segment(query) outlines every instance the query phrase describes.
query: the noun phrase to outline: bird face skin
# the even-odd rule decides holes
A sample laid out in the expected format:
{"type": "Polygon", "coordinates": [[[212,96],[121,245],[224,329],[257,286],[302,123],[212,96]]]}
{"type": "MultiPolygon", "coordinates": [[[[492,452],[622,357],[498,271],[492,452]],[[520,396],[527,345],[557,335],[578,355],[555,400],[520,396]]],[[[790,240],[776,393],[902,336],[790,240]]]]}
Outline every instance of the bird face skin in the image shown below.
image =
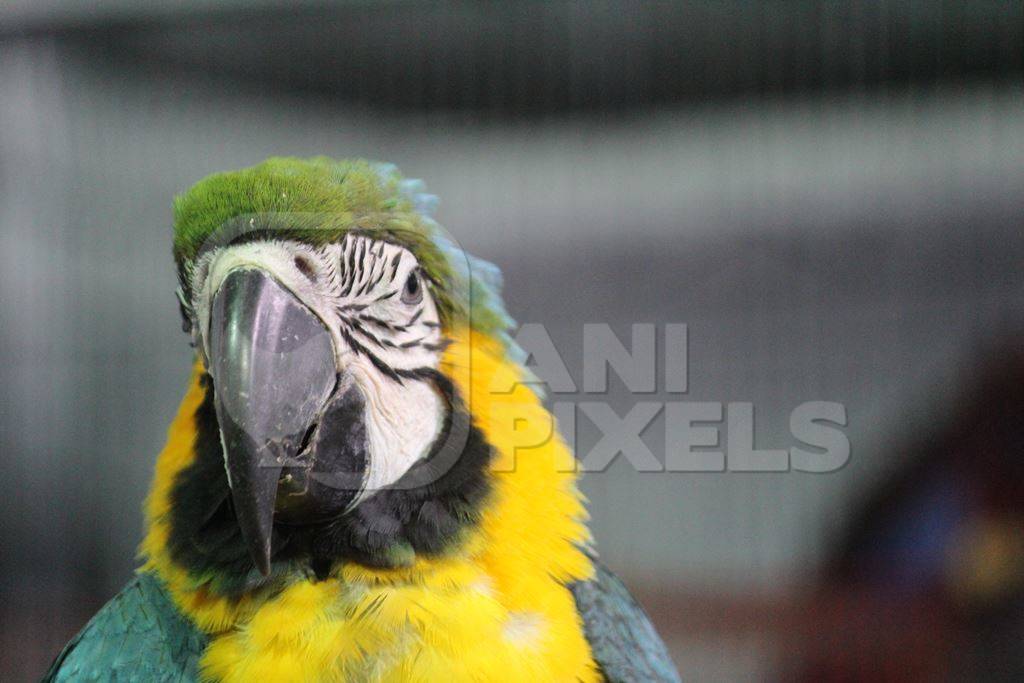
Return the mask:
{"type": "Polygon", "coordinates": [[[424,458],[440,435],[451,406],[435,382],[444,342],[430,283],[410,250],[369,235],[349,234],[341,242],[315,246],[292,240],[261,240],[211,249],[193,267],[191,284],[194,340],[211,378],[225,468],[234,512],[255,566],[266,576],[270,571],[274,523],[298,526],[325,522],[347,512],[383,488],[394,484],[417,462],[424,458]]]}

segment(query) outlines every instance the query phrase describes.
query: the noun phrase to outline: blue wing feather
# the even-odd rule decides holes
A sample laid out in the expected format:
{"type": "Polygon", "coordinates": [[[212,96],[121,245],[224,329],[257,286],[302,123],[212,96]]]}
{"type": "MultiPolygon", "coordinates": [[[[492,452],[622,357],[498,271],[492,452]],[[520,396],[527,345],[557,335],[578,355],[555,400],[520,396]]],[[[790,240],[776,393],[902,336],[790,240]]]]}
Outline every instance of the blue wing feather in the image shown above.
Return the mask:
{"type": "Polygon", "coordinates": [[[177,610],[156,578],[149,574],[143,573],[136,576],[122,591],[103,607],[58,656],[43,679],[44,683],[72,681],[141,681],[182,682],[198,680],[198,661],[206,645],[206,638],[177,610]]]}
{"type": "Polygon", "coordinates": [[[584,630],[596,662],[609,683],[635,683],[640,682],[679,683],[680,679],[663,643],[647,616],[618,578],[606,568],[594,561],[596,573],[592,580],[573,584],[571,588],[584,625],[584,630]]]}

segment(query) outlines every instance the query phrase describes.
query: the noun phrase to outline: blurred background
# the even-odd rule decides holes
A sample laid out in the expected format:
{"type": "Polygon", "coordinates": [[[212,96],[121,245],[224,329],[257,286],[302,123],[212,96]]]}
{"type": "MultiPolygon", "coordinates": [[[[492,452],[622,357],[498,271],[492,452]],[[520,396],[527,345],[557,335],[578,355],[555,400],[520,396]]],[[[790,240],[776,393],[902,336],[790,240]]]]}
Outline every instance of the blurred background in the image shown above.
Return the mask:
{"type": "MultiPolygon", "coordinates": [[[[506,275],[506,302],[519,321],[545,325],[579,385],[583,323],[607,322],[627,341],[631,322],[689,324],[689,394],[635,397],[613,378],[610,402],[622,414],[637,400],[746,401],[756,406],[758,447],[788,448],[788,413],[804,400],[838,401],[847,406],[851,459],[835,473],[637,473],[623,460],[584,479],[602,557],[633,589],[665,637],[685,680],[1024,680],[1024,117],[1024,3],[987,1],[789,2],[490,2],[202,0],[7,0],[0,11],[0,447],[6,483],[0,513],[0,679],[36,679],[63,644],[131,574],[142,526],[140,506],[167,427],[186,384],[191,351],[180,329],[171,256],[171,199],[208,173],[255,163],[270,155],[364,156],[393,162],[442,197],[438,218],[466,249],[498,264],[506,275]]],[[[656,427],[643,435],[654,454],[665,454],[664,432],[656,427]]],[[[577,446],[585,454],[600,435],[582,425],[577,446]]]]}

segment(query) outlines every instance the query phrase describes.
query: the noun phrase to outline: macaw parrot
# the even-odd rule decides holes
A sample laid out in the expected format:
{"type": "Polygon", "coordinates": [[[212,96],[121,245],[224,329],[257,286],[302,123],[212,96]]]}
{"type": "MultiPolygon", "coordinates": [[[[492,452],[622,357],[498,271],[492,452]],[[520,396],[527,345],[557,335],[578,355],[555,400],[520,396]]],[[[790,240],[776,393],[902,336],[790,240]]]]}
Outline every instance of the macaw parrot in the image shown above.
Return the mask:
{"type": "Polygon", "coordinates": [[[430,215],[436,199],[389,165],[356,160],[273,158],[251,168],[209,176],[174,201],[174,248],[183,324],[196,351],[190,382],[158,461],[145,508],[146,529],[138,573],[59,654],[44,681],[678,681],[678,675],[649,620],[616,577],[595,560],[573,456],[559,435],[511,334],[496,268],[461,252],[430,215]]]}

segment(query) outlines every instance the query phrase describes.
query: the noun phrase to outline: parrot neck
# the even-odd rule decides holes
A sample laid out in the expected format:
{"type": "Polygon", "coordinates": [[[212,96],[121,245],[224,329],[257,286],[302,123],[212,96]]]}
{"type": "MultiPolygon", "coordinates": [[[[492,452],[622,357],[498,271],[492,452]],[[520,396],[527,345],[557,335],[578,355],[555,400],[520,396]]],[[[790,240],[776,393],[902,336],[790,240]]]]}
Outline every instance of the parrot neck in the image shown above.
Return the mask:
{"type": "Polygon", "coordinates": [[[259,606],[287,594],[293,586],[317,584],[416,586],[439,581],[447,586],[484,580],[501,592],[527,591],[539,600],[549,590],[563,591],[566,583],[591,577],[593,567],[583,551],[590,541],[585,512],[576,484],[576,461],[554,429],[554,419],[523,379],[523,368],[506,359],[501,343],[480,334],[454,335],[440,369],[454,399],[472,418],[460,460],[433,484],[409,491],[382,491],[367,500],[333,533],[289,538],[267,579],[255,571],[222,503],[227,497],[227,485],[207,383],[201,366],[194,369],[191,386],[169,431],[168,442],[157,461],[156,474],[146,505],[148,529],[139,553],[147,560],[142,570],[156,572],[176,603],[204,632],[219,633],[247,620],[259,606]],[[394,524],[403,521],[382,537],[374,523],[394,524]]]}

